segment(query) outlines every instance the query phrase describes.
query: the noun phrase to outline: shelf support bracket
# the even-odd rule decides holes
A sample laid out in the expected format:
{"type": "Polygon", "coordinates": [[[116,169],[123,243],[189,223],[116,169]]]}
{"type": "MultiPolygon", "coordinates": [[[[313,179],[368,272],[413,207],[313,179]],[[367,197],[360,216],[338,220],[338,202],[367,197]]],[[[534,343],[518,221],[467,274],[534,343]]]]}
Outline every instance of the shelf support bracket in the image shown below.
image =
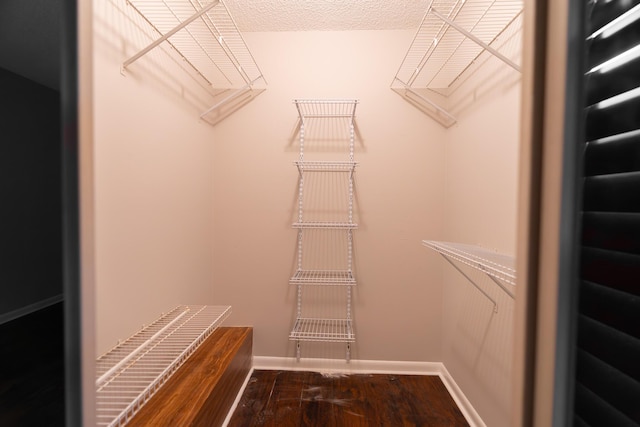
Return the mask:
{"type": "Polygon", "coordinates": [[[127,60],[123,64],[123,68],[125,69],[131,64],[162,43],[179,31],[200,17],[211,9],[218,4],[219,4],[219,0],[214,0],[193,15],[159,38],[153,42],[136,54],[127,60]]]}
{"type": "MultiPolygon", "coordinates": [[[[409,86],[405,84],[404,89],[407,94],[411,94],[419,99],[413,101],[419,102],[423,102],[429,105],[433,108],[440,114],[444,115],[447,118],[453,123],[457,123],[457,118],[436,103],[426,98],[416,91],[409,86]]],[[[411,100],[412,96],[405,96],[411,100]]]]}
{"type": "Polygon", "coordinates": [[[520,73],[520,66],[484,42],[468,31],[463,28],[459,25],[442,14],[435,9],[431,8],[432,13],[444,22],[450,26],[454,28],[466,37],[474,42],[493,55],[507,64],[520,73]]]}
{"type": "Polygon", "coordinates": [[[515,298],[515,297],[512,291],[505,287],[503,283],[502,283],[497,279],[491,275],[487,273],[486,275],[495,283],[509,295],[512,299],[515,298]]]}
{"type": "MultiPolygon", "coordinates": [[[[498,313],[498,306],[496,301],[485,291],[468,275],[460,268],[448,257],[441,253],[439,254],[449,263],[463,276],[475,287],[488,299],[493,303],[494,307],[494,313],[498,313]]],[[[489,277],[493,279],[490,275],[489,277]]]]}

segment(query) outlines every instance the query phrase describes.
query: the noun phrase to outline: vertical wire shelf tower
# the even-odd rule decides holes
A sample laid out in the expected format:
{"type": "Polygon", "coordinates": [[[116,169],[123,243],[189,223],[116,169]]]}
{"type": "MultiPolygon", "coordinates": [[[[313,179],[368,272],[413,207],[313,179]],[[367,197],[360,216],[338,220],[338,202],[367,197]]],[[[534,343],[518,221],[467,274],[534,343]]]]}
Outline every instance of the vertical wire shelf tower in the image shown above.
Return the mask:
{"type": "Polygon", "coordinates": [[[301,341],[346,343],[346,361],[351,359],[351,343],[355,342],[352,313],[352,287],[356,285],[353,269],[353,230],[357,228],[354,218],[354,174],[357,164],[354,160],[355,112],[358,101],[353,99],[294,99],[300,120],[299,139],[299,160],[294,163],[299,171],[298,194],[298,216],[292,227],[297,228],[297,262],[296,269],[289,282],[297,287],[297,304],[295,322],[289,337],[296,345],[296,356],[299,361],[301,355],[301,341]],[[348,146],[348,156],[346,160],[309,160],[309,142],[304,139],[312,123],[324,131],[323,138],[336,144],[336,149],[342,151],[348,146]],[[328,297],[323,297],[320,290],[312,293],[311,289],[332,290],[328,297]]]}

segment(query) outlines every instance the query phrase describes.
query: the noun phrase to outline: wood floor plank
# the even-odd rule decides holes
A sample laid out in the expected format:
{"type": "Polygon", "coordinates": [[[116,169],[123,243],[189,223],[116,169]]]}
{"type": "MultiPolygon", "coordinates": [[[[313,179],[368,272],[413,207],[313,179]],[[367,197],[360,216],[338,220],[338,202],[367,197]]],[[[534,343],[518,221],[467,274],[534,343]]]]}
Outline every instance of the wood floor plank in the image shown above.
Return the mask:
{"type": "Polygon", "coordinates": [[[142,408],[127,425],[132,426],[211,426],[220,425],[226,416],[251,367],[253,328],[219,327],[211,335],[142,408]]]}
{"type": "Polygon", "coordinates": [[[467,422],[438,376],[373,374],[335,375],[324,375],[312,372],[255,370],[229,423],[229,427],[260,426],[387,426],[469,427],[467,422]]]}

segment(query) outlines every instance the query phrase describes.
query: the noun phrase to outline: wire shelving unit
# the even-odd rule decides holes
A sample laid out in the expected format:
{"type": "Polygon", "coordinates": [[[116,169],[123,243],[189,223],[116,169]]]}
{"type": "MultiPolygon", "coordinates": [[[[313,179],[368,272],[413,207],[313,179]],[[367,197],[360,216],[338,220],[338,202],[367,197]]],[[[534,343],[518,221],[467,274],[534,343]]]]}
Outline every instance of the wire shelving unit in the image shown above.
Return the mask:
{"type": "Polygon", "coordinates": [[[457,121],[456,117],[449,111],[447,99],[455,89],[456,84],[466,72],[470,71],[483,53],[496,57],[515,70],[520,71],[519,59],[510,57],[508,53],[501,51],[502,46],[521,30],[522,21],[523,0],[432,0],[408,50],[393,80],[391,87],[408,101],[416,105],[444,126],[449,127],[457,121]]]}
{"type": "MultiPolygon", "coordinates": [[[[299,159],[295,163],[299,173],[298,190],[298,219],[292,226],[298,230],[296,269],[289,281],[291,285],[297,286],[297,297],[296,318],[288,338],[296,342],[296,358],[301,358],[301,342],[305,341],[346,343],[346,360],[350,361],[351,345],[355,340],[351,307],[352,303],[352,287],[356,285],[353,269],[353,230],[357,229],[357,225],[354,221],[354,174],[357,164],[354,160],[355,121],[355,113],[358,101],[354,99],[295,99],[294,103],[298,112],[300,141],[299,159]],[[343,221],[320,221],[307,218],[305,210],[305,182],[309,173],[347,174],[347,179],[341,182],[347,187],[343,192],[347,197],[343,221]],[[342,144],[348,154],[348,160],[305,160],[305,128],[315,120],[330,120],[333,124],[327,128],[346,126],[348,133],[342,144]],[[318,268],[312,254],[305,253],[305,242],[319,237],[309,232],[314,230],[327,233],[344,233],[344,239],[339,241],[338,245],[344,245],[344,268],[318,268]],[[304,294],[304,286],[322,286],[343,287],[344,293],[336,304],[345,317],[337,318],[333,316],[310,316],[306,314],[307,306],[313,303],[314,294],[304,294]]],[[[324,194],[341,193],[330,188],[325,188],[324,194]]]]}
{"type": "Polygon", "coordinates": [[[497,302],[467,274],[453,261],[460,263],[477,270],[485,274],[508,295],[514,299],[516,280],[515,260],[513,256],[501,254],[482,248],[478,246],[458,243],[423,240],[423,245],[438,252],[441,255],[460,273],[488,299],[493,303],[495,313],[498,309],[497,302]]]}
{"type": "Polygon", "coordinates": [[[96,360],[96,426],[124,426],[171,376],[229,315],[231,311],[230,306],[178,306],[109,351],[96,360]]]}
{"type": "Polygon", "coordinates": [[[352,319],[337,319],[315,318],[297,318],[292,332],[290,338],[294,340],[324,342],[344,342],[348,345],[355,340],[352,323],[352,319]]]}
{"type": "Polygon", "coordinates": [[[146,46],[123,62],[123,71],[149,52],[162,45],[167,46],[178,55],[214,98],[215,103],[200,115],[205,121],[211,115],[239,99],[255,96],[257,84],[266,84],[266,80],[252,55],[227,8],[222,0],[127,0],[127,4],[133,12],[139,14],[151,29],[153,40],[146,46]]]}

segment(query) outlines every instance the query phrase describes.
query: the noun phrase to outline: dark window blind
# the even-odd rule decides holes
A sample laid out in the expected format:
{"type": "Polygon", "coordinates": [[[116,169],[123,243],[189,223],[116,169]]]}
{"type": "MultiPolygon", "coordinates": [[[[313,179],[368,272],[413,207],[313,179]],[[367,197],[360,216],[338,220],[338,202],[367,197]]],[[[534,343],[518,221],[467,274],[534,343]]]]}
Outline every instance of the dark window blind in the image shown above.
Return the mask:
{"type": "Polygon", "coordinates": [[[591,3],[587,19],[586,58],[586,99],[584,161],[581,252],[580,257],[580,293],[577,340],[574,426],[640,426],[640,0],[599,0],[591,3]]]}

